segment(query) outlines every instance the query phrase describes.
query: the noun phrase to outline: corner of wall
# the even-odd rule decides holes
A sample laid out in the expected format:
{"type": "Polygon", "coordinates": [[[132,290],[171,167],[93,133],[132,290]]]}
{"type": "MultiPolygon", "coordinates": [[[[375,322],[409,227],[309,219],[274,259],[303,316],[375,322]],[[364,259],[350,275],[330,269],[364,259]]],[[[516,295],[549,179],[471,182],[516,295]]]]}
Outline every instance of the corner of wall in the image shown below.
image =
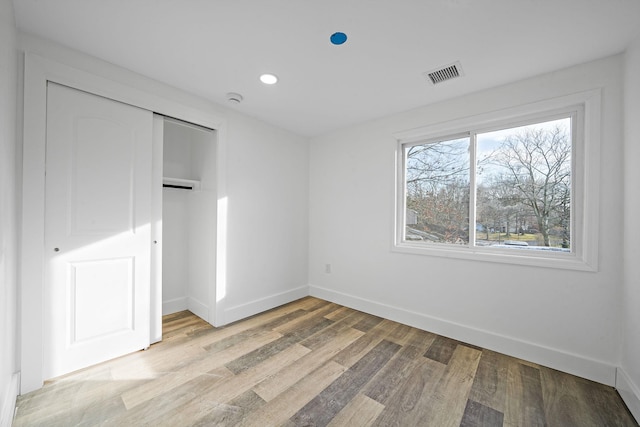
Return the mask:
{"type": "Polygon", "coordinates": [[[187,308],[190,312],[203,319],[209,322],[209,323],[213,323],[213,319],[210,319],[209,313],[210,311],[208,306],[204,303],[190,296],[186,298],[187,302],[187,308]]]}
{"type": "Polygon", "coordinates": [[[18,356],[19,338],[17,334],[20,327],[18,315],[17,300],[19,292],[17,268],[19,259],[17,255],[19,242],[17,229],[19,225],[18,209],[20,180],[19,175],[20,144],[18,131],[20,99],[20,54],[17,48],[17,33],[13,3],[9,0],[0,0],[0,91],[2,95],[0,99],[0,213],[0,279],[0,343],[0,418],[0,426],[11,426],[16,400],[19,390],[20,378],[18,356]]]}
{"type": "Polygon", "coordinates": [[[625,369],[619,367],[616,371],[616,383],[615,387],[630,411],[637,421],[640,421],[640,387],[634,383],[624,370],[625,369]]]}
{"type": "Polygon", "coordinates": [[[162,316],[186,310],[188,309],[188,302],[186,297],[173,298],[175,299],[166,300],[162,302],[162,316]]]}
{"type": "Polygon", "coordinates": [[[640,137],[638,132],[640,128],[637,118],[640,111],[640,76],[640,34],[628,47],[625,53],[624,86],[624,116],[623,120],[624,130],[624,218],[623,228],[629,231],[624,234],[624,247],[623,256],[624,274],[621,298],[623,308],[621,326],[622,333],[621,346],[621,362],[616,373],[616,388],[636,420],[640,422],[640,372],[637,363],[640,352],[640,334],[637,327],[640,317],[637,309],[640,298],[637,259],[640,254],[637,242],[640,237],[640,231],[635,227],[637,211],[640,206],[640,198],[636,189],[640,181],[640,173],[637,168],[636,159],[640,151],[639,147],[640,137]]]}
{"type": "Polygon", "coordinates": [[[7,385],[6,390],[3,391],[4,401],[0,403],[0,427],[11,427],[16,407],[16,399],[19,393],[20,373],[18,372],[13,374],[10,381],[7,385]]]}
{"type": "Polygon", "coordinates": [[[221,326],[271,309],[287,303],[291,302],[309,295],[309,287],[305,285],[288,291],[272,295],[232,307],[225,308],[221,326]]]}

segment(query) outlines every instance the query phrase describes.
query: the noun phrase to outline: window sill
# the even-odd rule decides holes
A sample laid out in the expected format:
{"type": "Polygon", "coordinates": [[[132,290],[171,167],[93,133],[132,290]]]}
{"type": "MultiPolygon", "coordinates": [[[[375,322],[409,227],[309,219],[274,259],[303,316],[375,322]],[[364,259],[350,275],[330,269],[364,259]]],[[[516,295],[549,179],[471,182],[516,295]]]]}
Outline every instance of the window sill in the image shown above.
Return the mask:
{"type": "Polygon", "coordinates": [[[525,255],[522,250],[514,249],[505,249],[462,246],[430,244],[432,245],[408,242],[395,243],[392,248],[392,252],[428,256],[484,262],[489,262],[537,267],[593,272],[597,272],[597,268],[575,253],[564,253],[543,251],[537,252],[527,250],[525,255]]]}

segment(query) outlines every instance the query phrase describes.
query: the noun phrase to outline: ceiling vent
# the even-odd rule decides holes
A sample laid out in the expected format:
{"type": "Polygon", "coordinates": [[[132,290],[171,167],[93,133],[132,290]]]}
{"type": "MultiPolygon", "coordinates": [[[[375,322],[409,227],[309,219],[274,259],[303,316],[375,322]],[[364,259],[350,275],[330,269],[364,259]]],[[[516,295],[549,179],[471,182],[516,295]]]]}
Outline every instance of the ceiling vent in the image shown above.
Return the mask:
{"type": "Polygon", "coordinates": [[[425,78],[432,84],[435,85],[464,75],[459,61],[441,68],[424,73],[425,78]]]}

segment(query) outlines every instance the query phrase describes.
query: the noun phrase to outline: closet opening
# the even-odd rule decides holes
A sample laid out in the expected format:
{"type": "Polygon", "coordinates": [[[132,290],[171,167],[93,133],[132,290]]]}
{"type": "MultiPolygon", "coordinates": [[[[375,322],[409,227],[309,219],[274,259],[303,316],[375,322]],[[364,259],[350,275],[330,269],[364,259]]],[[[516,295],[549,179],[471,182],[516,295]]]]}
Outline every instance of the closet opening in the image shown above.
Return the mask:
{"type": "Polygon", "coordinates": [[[215,301],[217,201],[216,162],[216,131],[169,117],[162,117],[162,161],[161,220],[162,315],[188,310],[208,322],[213,323],[215,315],[211,301],[215,301]]]}

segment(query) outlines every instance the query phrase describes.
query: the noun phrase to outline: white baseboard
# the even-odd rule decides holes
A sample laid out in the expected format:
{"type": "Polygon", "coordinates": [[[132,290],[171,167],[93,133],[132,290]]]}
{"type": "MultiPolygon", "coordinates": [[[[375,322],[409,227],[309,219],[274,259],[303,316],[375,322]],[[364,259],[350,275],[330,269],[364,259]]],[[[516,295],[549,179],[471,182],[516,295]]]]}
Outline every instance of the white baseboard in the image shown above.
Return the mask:
{"type": "Polygon", "coordinates": [[[19,393],[20,375],[19,372],[13,374],[3,393],[3,400],[0,404],[0,427],[10,427],[13,421],[16,404],[16,399],[19,393]]]}
{"type": "Polygon", "coordinates": [[[640,422],[640,387],[632,381],[628,374],[623,370],[625,369],[618,367],[616,374],[616,388],[627,406],[637,422],[640,422]]]}
{"type": "Polygon", "coordinates": [[[162,302],[162,316],[186,310],[188,310],[208,322],[209,310],[208,306],[191,297],[181,297],[162,302]]]}
{"type": "Polygon", "coordinates": [[[323,288],[318,286],[310,285],[309,290],[310,295],[340,304],[358,310],[464,342],[495,351],[555,369],[611,386],[615,386],[616,374],[616,367],[604,362],[527,342],[511,337],[501,335],[404,309],[323,288]]]}
{"type": "Polygon", "coordinates": [[[208,306],[195,299],[191,297],[187,297],[187,310],[204,320],[209,322],[209,310],[208,306]]]}
{"type": "Polygon", "coordinates": [[[188,302],[186,297],[179,297],[181,298],[170,299],[172,300],[163,301],[162,306],[162,315],[172,314],[181,311],[188,310],[188,302]]]}
{"type": "Polygon", "coordinates": [[[224,312],[224,316],[222,325],[230,323],[262,312],[310,295],[308,286],[302,286],[292,290],[262,298],[243,304],[225,309],[224,312]]]}

